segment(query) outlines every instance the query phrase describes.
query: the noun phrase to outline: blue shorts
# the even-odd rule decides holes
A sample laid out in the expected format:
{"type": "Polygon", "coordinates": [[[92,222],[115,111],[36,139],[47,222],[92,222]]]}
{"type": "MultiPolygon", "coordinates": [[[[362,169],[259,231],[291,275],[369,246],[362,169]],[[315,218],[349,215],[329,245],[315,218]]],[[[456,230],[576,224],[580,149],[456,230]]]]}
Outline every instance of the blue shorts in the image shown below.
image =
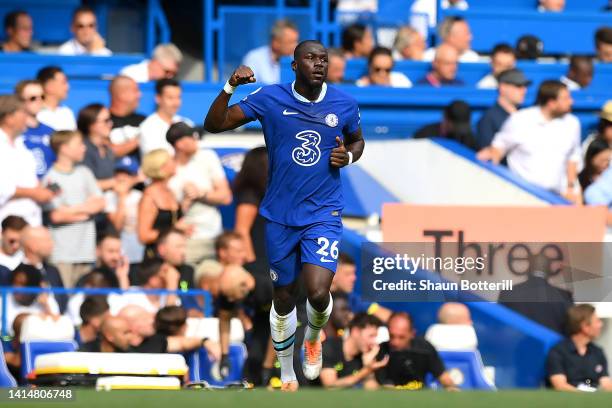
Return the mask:
{"type": "Polygon", "coordinates": [[[327,269],[335,273],[337,265],[339,250],[339,245],[343,229],[341,220],[334,222],[320,222],[299,227],[288,226],[267,220],[265,231],[267,252],[271,269],[270,274],[273,284],[277,287],[289,285],[297,279],[304,263],[313,264],[327,269]]]}

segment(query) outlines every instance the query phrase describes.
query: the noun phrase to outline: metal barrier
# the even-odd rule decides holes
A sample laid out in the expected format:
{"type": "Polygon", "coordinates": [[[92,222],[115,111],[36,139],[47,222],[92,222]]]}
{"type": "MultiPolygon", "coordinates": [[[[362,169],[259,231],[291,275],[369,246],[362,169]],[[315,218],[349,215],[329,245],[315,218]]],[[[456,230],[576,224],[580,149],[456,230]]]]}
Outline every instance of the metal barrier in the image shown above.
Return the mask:
{"type": "Polygon", "coordinates": [[[117,288],[58,288],[22,287],[0,286],[0,302],[2,310],[0,335],[4,339],[8,334],[8,325],[6,313],[7,309],[8,293],[21,293],[38,294],[42,293],[65,294],[70,294],[83,293],[86,295],[108,295],[114,293],[119,293],[117,294],[140,292],[147,294],[162,295],[193,296],[204,296],[204,301],[203,312],[206,317],[211,317],[213,305],[210,292],[197,289],[181,290],[147,289],[134,287],[124,290],[117,288]]]}

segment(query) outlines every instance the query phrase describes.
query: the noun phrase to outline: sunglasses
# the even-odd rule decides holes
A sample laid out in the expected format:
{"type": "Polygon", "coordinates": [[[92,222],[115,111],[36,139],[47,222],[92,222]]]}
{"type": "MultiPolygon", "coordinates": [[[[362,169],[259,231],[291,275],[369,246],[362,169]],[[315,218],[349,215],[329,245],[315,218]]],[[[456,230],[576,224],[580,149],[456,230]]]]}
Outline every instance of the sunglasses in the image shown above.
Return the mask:
{"type": "Polygon", "coordinates": [[[390,73],[392,69],[392,68],[374,67],[373,66],[373,71],[377,73],[380,72],[390,73]]]}
{"type": "Polygon", "coordinates": [[[82,29],[87,28],[94,29],[96,27],[96,23],[82,24],[78,23],[80,24],[76,24],[76,28],[78,29],[82,29]]]}
{"type": "Polygon", "coordinates": [[[27,97],[26,97],[22,99],[26,102],[33,102],[39,100],[43,101],[45,100],[45,96],[43,95],[34,95],[27,97]]]}

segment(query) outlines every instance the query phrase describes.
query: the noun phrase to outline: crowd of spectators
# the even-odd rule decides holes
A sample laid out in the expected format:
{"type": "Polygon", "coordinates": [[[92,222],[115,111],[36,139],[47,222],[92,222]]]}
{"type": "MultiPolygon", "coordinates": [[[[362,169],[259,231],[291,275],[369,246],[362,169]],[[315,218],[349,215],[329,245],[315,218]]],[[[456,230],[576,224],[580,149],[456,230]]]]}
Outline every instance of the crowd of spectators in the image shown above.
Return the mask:
{"type": "MultiPolygon", "coordinates": [[[[41,289],[40,293],[10,293],[4,312],[11,332],[18,339],[21,323],[29,315],[68,316],[76,328],[76,339],[84,352],[183,352],[203,347],[227,374],[231,318],[240,319],[250,352],[244,369],[247,380],[267,385],[276,374],[268,318],[273,295],[263,238],[265,221],[257,212],[266,189],[267,153],[263,146],[246,153],[241,169],[231,186],[215,151],[200,148],[201,131],[189,119],[178,115],[182,102],[180,82],[176,78],[184,56],[174,44],[160,44],[150,58],[125,68],[109,82],[109,106],[93,102],[75,113],[64,104],[71,86],[61,67],[46,66],[35,77],[18,83],[12,95],[0,95],[0,172],[5,175],[0,182],[0,285],[41,289]],[[187,289],[203,289],[212,296],[215,316],[219,319],[219,341],[186,335],[188,318],[209,315],[204,297],[179,294],[187,289]],[[140,83],[155,81],[155,112],[139,112],[140,83]],[[109,295],[53,294],[44,288],[121,288],[109,295]],[[235,231],[223,231],[220,207],[235,203],[235,231]],[[137,289],[166,290],[162,294],[137,289]]],[[[542,47],[537,38],[525,36],[515,47],[500,43],[490,53],[491,72],[478,81],[477,88],[497,90],[497,99],[473,128],[470,107],[459,99],[445,107],[441,120],[415,131],[414,138],[444,136],[477,151],[479,159],[507,164],[510,170],[529,182],[562,195],[576,203],[612,205],[612,172],[609,168],[612,138],[612,101],[602,108],[598,129],[582,147],[579,121],[571,113],[572,91],[588,87],[594,76],[593,57],[572,55],[566,75],[541,83],[535,106],[522,108],[530,81],[515,63],[524,54],[536,60],[542,47]]],[[[429,373],[447,390],[457,389],[433,344],[416,334],[411,315],[362,301],[354,293],[355,263],[343,253],[332,286],[335,307],[325,332],[323,371],[317,385],[331,388],[362,387],[424,388],[429,373]],[[377,337],[381,327],[388,329],[389,340],[379,344],[377,337]]],[[[459,64],[488,60],[471,49],[472,36],[468,22],[460,17],[447,17],[438,28],[440,43],[428,48],[428,38],[418,26],[399,27],[392,49],[376,45],[375,32],[358,22],[343,28],[341,48],[329,50],[329,83],[344,83],[347,58],[367,59],[367,71],[354,83],[359,86],[416,87],[465,86],[458,74],[459,64]],[[399,60],[431,62],[431,70],[422,78],[410,78],[393,68],[399,60]]],[[[545,286],[536,270],[525,284],[525,290],[548,288],[554,299],[556,309],[533,314],[534,308],[501,298],[511,308],[561,333],[568,327],[571,338],[551,351],[548,367],[552,387],[611,386],[605,368],[589,375],[571,370],[580,364],[606,364],[600,349],[591,343],[601,330],[594,312],[585,306],[572,307],[571,296],[545,286]],[[576,359],[570,366],[563,359],[576,359]]],[[[248,52],[243,58],[262,85],[280,82],[280,57],[291,56],[299,38],[299,28],[290,20],[279,20],[272,27],[268,44],[248,52]]],[[[72,38],[57,49],[61,55],[112,55],[98,31],[95,12],[86,6],[74,11],[71,26],[72,38]]],[[[25,11],[7,14],[2,52],[32,51],[33,21],[25,11]]],[[[598,62],[612,62],[612,28],[601,28],[595,35],[598,62]]],[[[451,306],[440,311],[441,323],[472,325],[465,308],[451,306]],[[460,308],[461,320],[452,316],[460,308]]],[[[428,13],[427,25],[433,26],[431,1],[415,1],[413,11],[428,13]]],[[[565,2],[542,0],[537,10],[562,12],[565,2]]],[[[18,346],[6,353],[6,361],[19,377],[18,346]]],[[[448,1],[441,8],[468,9],[468,1],[448,1]]],[[[306,325],[305,312],[299,310],[301,329],[306,325]]]]}

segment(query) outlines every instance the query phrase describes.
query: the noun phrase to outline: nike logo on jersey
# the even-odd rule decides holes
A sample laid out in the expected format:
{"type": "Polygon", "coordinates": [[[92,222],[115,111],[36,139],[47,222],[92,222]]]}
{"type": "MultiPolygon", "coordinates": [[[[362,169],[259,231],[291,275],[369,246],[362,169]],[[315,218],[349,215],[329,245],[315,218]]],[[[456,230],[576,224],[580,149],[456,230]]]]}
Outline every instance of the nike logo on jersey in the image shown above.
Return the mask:
{"type": "Polygon", "coordinates": [[[299,113],[297,112],[293,112],[289,111],[286,109],[281,113],[286,116],[291,115],[295,115],[299,113]]]}

